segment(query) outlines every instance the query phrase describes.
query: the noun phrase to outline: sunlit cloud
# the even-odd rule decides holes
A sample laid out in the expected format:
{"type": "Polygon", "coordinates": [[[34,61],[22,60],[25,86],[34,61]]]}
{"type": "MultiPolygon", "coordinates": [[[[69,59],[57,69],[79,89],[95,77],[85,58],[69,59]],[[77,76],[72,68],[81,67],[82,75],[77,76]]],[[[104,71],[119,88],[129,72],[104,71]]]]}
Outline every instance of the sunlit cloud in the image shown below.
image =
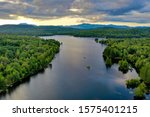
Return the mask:
{"type": "Polygon", "coordinates": [[[78,9],[72,8],[68,10],[72,11],[70,12],[81,13],[82,13],[83,9],[78,9]]]}
{"type": "MultiPolygon", "coordinates": [[[[33,22],[34,22],[39,25],[63,25],[63,26],[75,24],[80,24],[81,20],[86,20],[83,18],[69,17],[61,17],[63,18],[51,19],[47,20],[49,19],[45,20],[35,19],[30,20],[33,22]]],[[[21,16],[20,18],[22,19],[21,16]]]]}

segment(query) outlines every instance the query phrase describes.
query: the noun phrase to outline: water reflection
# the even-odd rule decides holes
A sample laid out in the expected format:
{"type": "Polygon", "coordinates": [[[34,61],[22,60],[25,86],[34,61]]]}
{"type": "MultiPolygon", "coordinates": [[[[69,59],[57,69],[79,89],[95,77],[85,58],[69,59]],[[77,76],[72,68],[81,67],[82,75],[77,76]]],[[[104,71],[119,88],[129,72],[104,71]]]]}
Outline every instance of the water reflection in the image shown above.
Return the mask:
{"type": "Polygon", "coordinates": [[[53,36],[49,37],[42,37],[45,39],[49,39],[53,38],[63,43],[60,49],[60,53],[56,55],[55,59],[52,62],[45,70],[43,73],[40,73],[32,77],[28,83],[24,83],[20,85],[14,90],[12,92],[5,95],[0,98],[3,99],[56,99],[54,100],[61,99],[86,99],[84,100],[91,99],[133,99],[133,93],[131,93],[131,90],[127,89],[125,85],[125,80],[137,76],[136,71],[130,72],[124,75],[118,70],[118,66],[114,65],[109,69],[106,68],[102,55],[103,51],[106,46],[96,43],[93,38],[83,38],[68,36],[53,36]],[[88,65],[90,69],[87,69],[88,65]]]}

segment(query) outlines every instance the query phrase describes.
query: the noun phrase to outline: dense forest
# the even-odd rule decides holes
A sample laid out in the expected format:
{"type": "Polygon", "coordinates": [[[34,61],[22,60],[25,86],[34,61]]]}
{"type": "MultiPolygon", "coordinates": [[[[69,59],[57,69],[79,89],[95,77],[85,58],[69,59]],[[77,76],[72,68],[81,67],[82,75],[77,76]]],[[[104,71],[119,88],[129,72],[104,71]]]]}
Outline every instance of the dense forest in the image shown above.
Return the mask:
{"type": "Polygon", "coordinates": [[[0,37],[0,92],[4,92],[5,91],[10,87],[11,87],[17,83],[20,82],[25,79],[43,69],[48,65],[53,58],[56,53],[59,52],[59,48],[60,44],[58,41],[52,40],[45,40],[35,37],[23,36],[7,35],[1,34],[0,37]]]}
{"type": "Polygon", "coordinates": [[[58,26],[45,26],[23,25],[2,25],[0,28],[0,92],[5,91],[10,87],[26,78],[42,69],[47,66],[54,56],[59,50],[60,42],[53,40],[44,40],[37,37],[38,36],[64,35],[70,35],[80,37],[95,37],[97,42],[108,45],[104,51],[103,56],[107,67],[111,67],[115,63],[119,63],[119,70],[125,73],[129,71],[127,70],[132,70],[134,67],[139,75],[139,78],[135,78],[127,81],[126,83],[128,88],[134,88],[135,99],[143,99],[147,93],[150,93],[150,27],[126,28],[112,28],[106,27],[108,28],[84,29],[77,29],[68,27],[58,26]],[[98,40],[99,36],[101,38],[108,38],[103,40],[98,40]],[[21,36],[15,36],[19,34],[21,36]]]}
{"type": "Polygon", "coordinates": [[[137,38],[146,37],[150,37],[150,29],[149,27],[145,27],[141,28],[140,27],[134,28],[113,28],[111,27],[91,29],[78,29],[69,27],[57,26],[43,26],[25,25],[4,25],[0,26],[0,33],[3,34],[11,34],[24,35],[39,36],[43,36],[60,35],[71,35],[79,37],[97,37],[114,38],[137,38]]]}
{"type": "Polygon", "coordinates": [[[149,38],[145,38],[135,39],[134,38],[130,39],[126,38],[128,39],[110,39],[100,40],[100,42],[97,38],[95,41],[103,44],[107,44],[108,45],[104,51],[103,54],[104,59],[107,66],[107,67],[111,67],[112,64],[117,63],[119,64],[119,70],[123,72],[124,73],[128,72],[128,70],[132,70],[132,68],[135,68],[139,75],[139,78],[135,78],[127,81],[126,83],[128,88],[132,88],[134,89],[135,99],[143,99],[145,96],[145,94],[150,93],[150,40],[149,38]]]}

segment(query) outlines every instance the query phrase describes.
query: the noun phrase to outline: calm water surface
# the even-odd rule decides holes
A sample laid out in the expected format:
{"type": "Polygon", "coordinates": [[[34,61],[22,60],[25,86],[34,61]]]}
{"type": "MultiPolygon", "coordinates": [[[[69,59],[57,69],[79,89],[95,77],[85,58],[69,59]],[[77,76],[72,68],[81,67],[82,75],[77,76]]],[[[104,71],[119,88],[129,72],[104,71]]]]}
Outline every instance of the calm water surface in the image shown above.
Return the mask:
{"type": "Polygon", "coordinates": [[[38,100],[43,100],[47,99],[49,100],[53,99],[58,100],[63,99],[79,99],[92,100],[96,99],[100,100],[105,99],[133,99],[133,94],[132,90],[127,89],[125,85],[125,80],[138,76],[134,70],[125,74],[121,73],[118,69],[118,65],[114,65],[109,69],[106,68],[102,55],[103,51],[106,46],[96,43],[93,38],[83,38],[68,36],[50,36],[48,37],[42,37],[45,39],[54,39],[58,40],[63,43],[60,49],[60,53],[56,55],[55,59],[52,62],[52,67],[45,68],[45,71],[36,75],[32,76],[30,80],[18,86],[9,93],[5,95],[0,97],[0,99],[8,99],[31,100],[31,99],[35,100],[40,99],[38,100]],[[87,68],[89,65],[90,69],[87,68]]]}

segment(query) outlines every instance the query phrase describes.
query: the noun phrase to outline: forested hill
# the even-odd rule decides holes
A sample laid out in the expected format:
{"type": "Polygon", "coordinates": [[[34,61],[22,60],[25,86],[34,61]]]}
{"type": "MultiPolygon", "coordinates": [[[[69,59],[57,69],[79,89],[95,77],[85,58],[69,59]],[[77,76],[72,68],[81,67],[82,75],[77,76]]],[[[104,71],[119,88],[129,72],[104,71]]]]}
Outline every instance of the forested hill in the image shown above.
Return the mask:
{"type": "Polygon", "coordinates": [[[44,26],[26,25],[1,25],[0,28],[0,33],[11,34],[24,35],[41,36],[59,35],[70,35],[84,37],[100,37],[122,38],[130,38],[134,37],[135,38],[146,37],[150,37],[150,27],[140,27],[130,28],[132,27],[126,28],[122,28],[106,27],[90,29],[79,29],[70,27],[56,26],[44,26]]]}
{"type": "Polygon", "coordinates": [[[0,33],[9,34],[25,35],[39,36],[46,35],[51,35],[59,33],[59,34],[63,34],[67,33],[71,31],[71,32],[75,30],[76,30],[76,29],[61,27],[63,26],[43,26],[27,25],[1,25],[0,28],[0,33]]]}

